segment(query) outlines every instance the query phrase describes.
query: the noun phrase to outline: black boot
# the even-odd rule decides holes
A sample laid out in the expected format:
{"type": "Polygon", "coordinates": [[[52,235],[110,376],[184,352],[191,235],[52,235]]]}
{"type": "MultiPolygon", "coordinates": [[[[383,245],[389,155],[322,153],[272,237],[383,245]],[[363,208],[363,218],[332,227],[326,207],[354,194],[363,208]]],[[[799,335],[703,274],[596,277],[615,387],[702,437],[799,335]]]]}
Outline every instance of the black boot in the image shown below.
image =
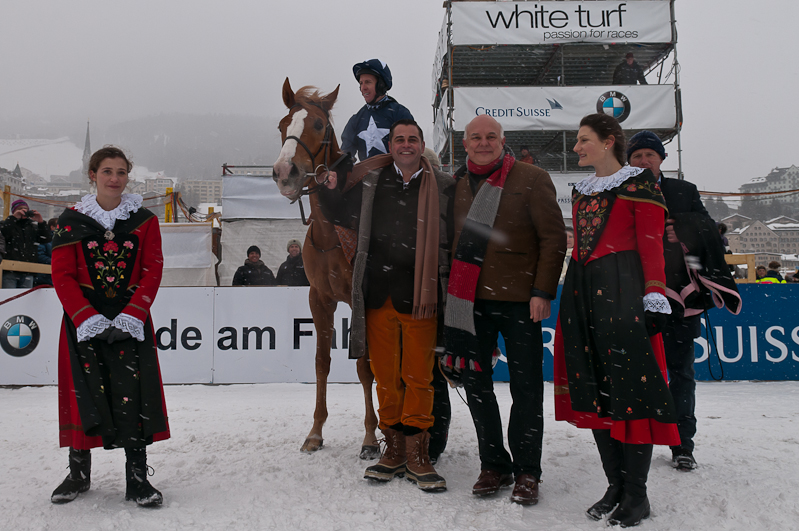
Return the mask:
{"type": "Polygon", "coordinates": [[[610,437],[610,430],[595,429],[592,430],[601,458],[604,471],[608,481],[609,485],[603,497],[586,511],[587,515],[594,520],[599,520],[605,515],[611,512],[617,504],[621,501],[623,492],[623,483],[622,471],[624,456],[622,443],[610,437]]]}
{"type": "Polygon", "coordinates": [[[623,444],[624,458],[623,478],[624,482],[624,494],[620,504],[611,515],[608,521],[609,525],[619,525],[623,527],[637,526],[644,519],[650,517],[650,506],[646,491],[646,483],[651,461],[653,446],[649,444],[623,444]]]}
{"type": "Polygon", "coordinates": [[[64,480],[53,492],[51,496],[51,502],[57,504],[70,502],[76,498],[78,494],[89,490],[90,486],[91,458],[90,450],[77,450],[71,447],[69,449],[69,466],[70,472],[64,480]]]}
{"type": "Polygon", "coordinates": [[[433,371],[433,379],[432,384],[434,391],[434,397],[432,413],[434,419],[434,423],[432,427],[428,429],[430,434],[429,453],[431,464],[435,465],[439,456],[442,454],[446,447],[448,439],[448,433],[451,416],[451,406],[449,398],[449,393],[448,384],[442,373],[437,362],[433,371]]]}
{"type": "Polygon", "coordinates": [[[127,460],[126,465],[126,500],[135,500],[138,505],[144,507],[151,507],[161,505],[163,501],[163,497],[161,493],[151,485],[147,479],[148,471],[146,460],[146,452],[145,448],[126,448],[125,451],[127,460]]]}

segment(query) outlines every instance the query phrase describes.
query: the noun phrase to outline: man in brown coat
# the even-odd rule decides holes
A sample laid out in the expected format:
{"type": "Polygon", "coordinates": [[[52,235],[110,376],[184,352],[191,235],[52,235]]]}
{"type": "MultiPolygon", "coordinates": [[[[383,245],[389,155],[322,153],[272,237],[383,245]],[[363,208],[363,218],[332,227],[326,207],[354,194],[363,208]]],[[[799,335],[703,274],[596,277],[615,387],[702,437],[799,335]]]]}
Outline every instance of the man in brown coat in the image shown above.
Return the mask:
{"type": "Polygon", "coordinates": [[[554,299],[566,248],[565,229],[554,186],[548,173],[540,168],[515,160],[504,148],[505,140],[500,124],[488,115],[475,117],[466,127],[463,143],[468,156],[467,164],[455,174],[460,178],[455,191],[454,208],[455,225],[454,252],[445,322],[446,353],[444,363],[462,371],[462,377],[477,434],[481,461],[481,473],[473,489],[474,494],[484,496],[515,483],[511,500],[524,505],[537,504],[543,431],[543,345],[541,321],[550,316],[550,301],[554,299]],[[492,382],[492,356],[499,332],[504,338],[513,400],[508,431],[510,454],[505,450],[501,420],[492,382]]]}

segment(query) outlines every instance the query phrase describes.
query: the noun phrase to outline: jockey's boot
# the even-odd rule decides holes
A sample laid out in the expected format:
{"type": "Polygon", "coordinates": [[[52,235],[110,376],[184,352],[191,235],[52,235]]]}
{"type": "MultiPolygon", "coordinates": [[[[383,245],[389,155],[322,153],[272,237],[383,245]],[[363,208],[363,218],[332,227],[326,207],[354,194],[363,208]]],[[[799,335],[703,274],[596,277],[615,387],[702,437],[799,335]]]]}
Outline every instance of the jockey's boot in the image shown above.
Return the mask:
{"type": "MultiPolygon", "coordinates": [[[[381,457],[377,464],[367,467],[363,478],[383,482],[389,481],[396,476],[404,476],[406,469],[406,450],[405,439],[401,431],[392,427],[382,430],[385,441],[385,448],[381,457]]],[[[397,426],[401,429],[401,425],[397,426]]]]}
{"type": "Polygon", "coordinates": [[[163,497],[161,493],[150,484],[147,478],[148,472],[148,468],[146,460],[146,448],[125,448],[126,460],[126,500],[134,500],[139,506],[146,507],[153,507],[163,504],[163,497]]]}
{"type": "MultiPolygon", "coordinates": [[[[429,445],[430,435],[425,429],[412,435],[405,435],[405,441],[408,457],[408,461],[406,466],[407,478],[411,481],[417,484],[418,488],[425,491],[432,492],[446,490],[446,482],[444,478],[437,474],[429,459],[429,445]]],[[[413,431],[412,427],[409,431],[413,431]]]]}
{"type": "Polygon", "coordinates": [[[78,494],[89,490],[90,486],[91,458],[90,450],[77,450],[71,447],[69,449],[69,467],[70,471],[67,477],[63,481],[53,492],[51,496],[51,502],[58,504],[70,502],[76,498],[78,494]]]}

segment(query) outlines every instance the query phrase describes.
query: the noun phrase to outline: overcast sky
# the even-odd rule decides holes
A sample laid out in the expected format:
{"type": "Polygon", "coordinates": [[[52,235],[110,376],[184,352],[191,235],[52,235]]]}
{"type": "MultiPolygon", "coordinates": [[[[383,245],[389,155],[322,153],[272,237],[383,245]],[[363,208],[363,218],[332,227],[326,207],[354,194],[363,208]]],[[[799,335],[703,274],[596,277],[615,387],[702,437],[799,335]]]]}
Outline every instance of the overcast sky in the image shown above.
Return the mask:
{"type": "MultiPolygon", "coordinates": [[[[432,138],[431,73],[437,37],[445,13],[441,0],[156,0],[115,1],[101,0],[3,0],[0,4],[3,50],[0,54],[0,114],[37,120],[89,119],[102,126],[137,117],[168,112],[253,114],[270,118],[283,116],[280,88],[287,75],[295,89],[310,83],[327,92],[343,84],[334,113],[339,130],[363,103],[350,69],[355,62],[378,56],[389,64],[396,82],[391,94],[410,109],[432,138]]],[[[678,44],[684,107],[683,168],[687,178],[705,190],[733,191],[752,177],[765,175],[772,168],[799,164],[797,140],[799,73],[798,0],[677,0],[678,44]]],[[[667,169],[677,168],[676,140],[668,146],[667,169]]]]}

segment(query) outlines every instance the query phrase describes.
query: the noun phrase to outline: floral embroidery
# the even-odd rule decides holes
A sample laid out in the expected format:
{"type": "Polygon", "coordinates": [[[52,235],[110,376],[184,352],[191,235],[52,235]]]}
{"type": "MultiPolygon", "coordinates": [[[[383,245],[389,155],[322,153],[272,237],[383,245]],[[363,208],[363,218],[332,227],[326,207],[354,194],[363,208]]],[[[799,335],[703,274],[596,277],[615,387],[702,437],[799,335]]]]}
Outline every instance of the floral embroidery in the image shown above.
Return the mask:
{"type": "Polygon", "coordinates": [[[71,232],[72,228],[68,225],[64,227],[63,228],[59,226],[53,231],[54,235],[60,237],[63,233],[67,232],[71,232]]]}
{"type": "Polygon", "coordinates": [[[633,411],[631,407],[628,407],[626,411],[628,415],[629,414],[632,414],[633,411]]]}
{"type": "Polygon", "coordinates": [[[132,257],[129,249],[136,247],[128,235],[120,245],[114,241],[105,241],[101,246],[99,241],[93,239],[87,242],[85,246],[87,253],[87,265],[91,264],[94,270],[94,278],[101,284],[96,288],[102,290],[107,298],[115,298],[118,292],[125,289],[127,283],[123,283],[129,273],[127,270],[132,263],[125,259],[132,257]]]}
{"type": "Polygon", "coordinates": [[[90,374],[90,363],[86,362],[88,363],[84,363],[83,370],[88,374],[90,374]]]}
{"type": "Polygon", "coordinates": [[[645,383],[646,383],[647,379],[646,376],[642,376],[641,379],[642,382],[645,383]]]}
{"type": "Polygon", "coordinates": [[[575,224],[577,229],[578,255],[579,260],[584,263],[598,243],[613,204],[613,195],[605,192],[595,196],[580,196],[576,192],[572,195],[575,206],[575,224]]]}

